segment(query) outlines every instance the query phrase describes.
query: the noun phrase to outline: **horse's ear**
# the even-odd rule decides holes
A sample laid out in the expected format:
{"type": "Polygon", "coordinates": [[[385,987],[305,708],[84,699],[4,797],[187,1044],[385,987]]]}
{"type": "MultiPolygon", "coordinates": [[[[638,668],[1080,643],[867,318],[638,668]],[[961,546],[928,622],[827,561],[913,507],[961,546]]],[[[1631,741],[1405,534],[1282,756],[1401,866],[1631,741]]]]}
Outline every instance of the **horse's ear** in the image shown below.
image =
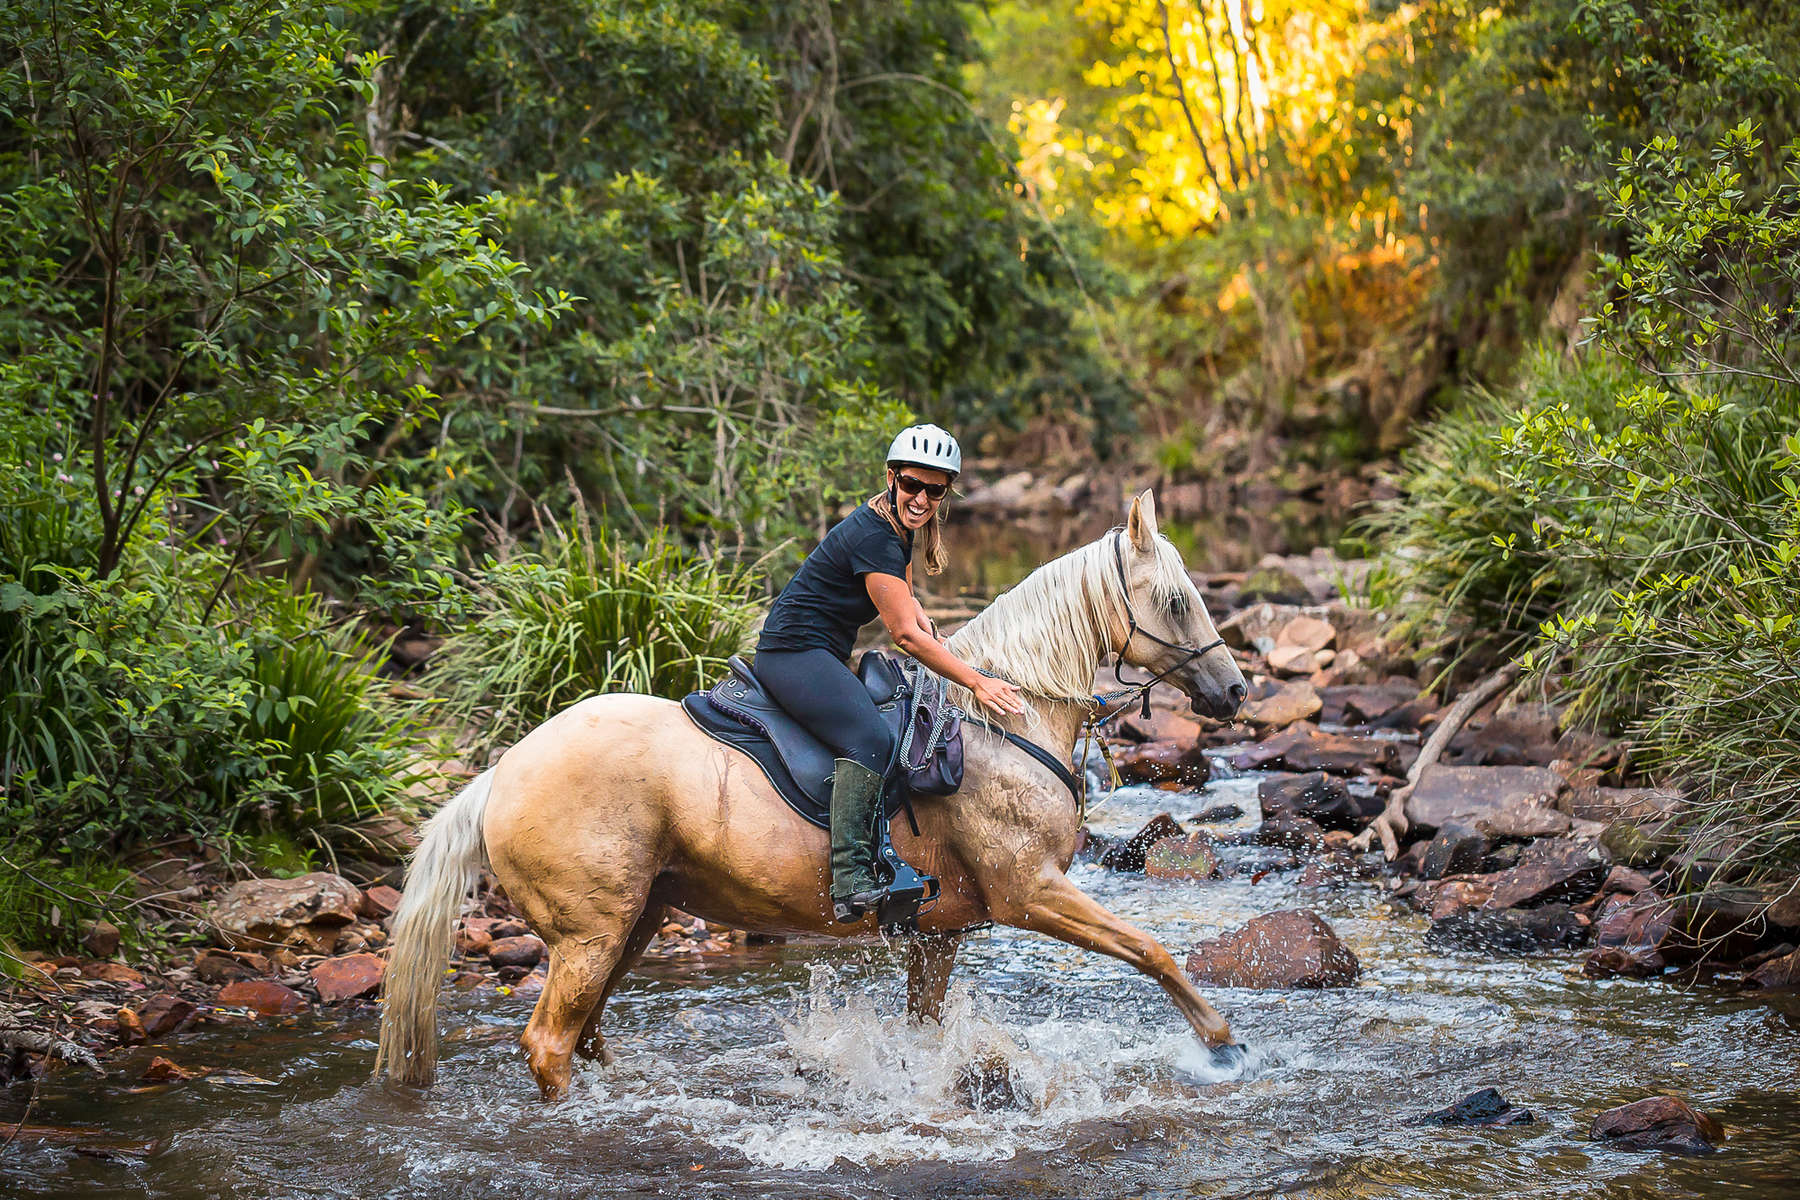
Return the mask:
{"type": "Polygon", "coordinates": [[[1154,496],[1151,490],[1146,489],[1133,500],[1126,523],[1127,531],[1134,548],[1147,553],[1154,548],[1157,531],[1157,525],[1154,496]]]}

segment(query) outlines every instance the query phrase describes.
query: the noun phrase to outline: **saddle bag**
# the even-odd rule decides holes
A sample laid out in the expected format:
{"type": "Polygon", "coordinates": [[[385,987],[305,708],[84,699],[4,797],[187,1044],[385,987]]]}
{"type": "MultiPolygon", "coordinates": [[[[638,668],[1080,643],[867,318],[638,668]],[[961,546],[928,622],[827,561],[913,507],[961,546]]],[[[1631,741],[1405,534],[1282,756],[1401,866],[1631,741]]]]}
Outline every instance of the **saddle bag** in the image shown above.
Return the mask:
{"type": "Polygon", "coordinates": [[[938,796],[953,794],[960,789],[964,774],[962,711],[947,702],[944,680],[910,658],[896,665],[905,682],[906,708],[899,733],[897,755],[909,789],[916,794],[938,796]]]}

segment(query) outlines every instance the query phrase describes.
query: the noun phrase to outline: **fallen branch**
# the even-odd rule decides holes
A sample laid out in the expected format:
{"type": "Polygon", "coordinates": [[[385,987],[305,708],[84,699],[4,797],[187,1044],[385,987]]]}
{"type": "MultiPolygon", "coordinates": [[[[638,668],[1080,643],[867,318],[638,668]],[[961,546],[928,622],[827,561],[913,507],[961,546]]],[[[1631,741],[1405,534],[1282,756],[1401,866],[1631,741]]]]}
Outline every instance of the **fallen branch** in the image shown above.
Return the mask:
{"type": "Polygon", "coordinates": [[[1389,794],[1384,810],[1351,844],[1358,851],[1367,850],[1376,836],[1380,837],[1385,858],[1391,862],[1399,853],[1398,838],[1407,831],[1409,824],[1404,812],[1405,806],[1423,773],[1436,763],[1471,715],[1488,701],[1511,685],[1519,673],[1520,663],[1514,660],[1487,676],[1458,698],[1434,727],[1407,775],[1406,783],[1389,794]]]}
{"type": "Polygon", "coordinates": [[[14,1013],[0,1009],[0,1048],[12,1053],[23,1052],[58,1058],[81,1065],[98,1074],[105,1073],[98,1058],[91,1052],[73,1041],[59,1037],[45,1030],[22,1025],[14,1013]]]}

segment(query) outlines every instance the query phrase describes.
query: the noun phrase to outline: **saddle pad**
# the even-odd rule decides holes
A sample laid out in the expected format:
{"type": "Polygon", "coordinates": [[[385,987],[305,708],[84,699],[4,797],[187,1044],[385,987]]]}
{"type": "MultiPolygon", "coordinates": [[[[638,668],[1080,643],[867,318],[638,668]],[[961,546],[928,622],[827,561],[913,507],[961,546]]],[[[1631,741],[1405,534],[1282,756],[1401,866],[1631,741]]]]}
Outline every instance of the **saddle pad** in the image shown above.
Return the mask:
{"type": "MultiPolygon", "coordinates": [[[[807,756],[799,779],[790,771],[769,739],[763,732],[715,706],[706,692],[694,692],[680,701],[684,710],[697,727],[715,740],[744,752],[753,759],[788,806],[809,823],[828,830],[833,760],[829,750],[815,741],[816,752],[807,756]]],[[[901,804],[897,789],[888,789],[886,815],[891,819],[901,804]]]]}

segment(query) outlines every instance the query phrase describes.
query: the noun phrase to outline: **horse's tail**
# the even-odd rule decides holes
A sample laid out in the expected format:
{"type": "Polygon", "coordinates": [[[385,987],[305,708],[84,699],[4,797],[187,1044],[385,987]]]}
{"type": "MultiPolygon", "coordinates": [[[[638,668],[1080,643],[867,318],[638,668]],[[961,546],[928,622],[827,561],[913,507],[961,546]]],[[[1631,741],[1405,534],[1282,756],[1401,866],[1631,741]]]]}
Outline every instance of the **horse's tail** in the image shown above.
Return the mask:
{"type": "Polygon", "coordinates": [[[425,825],[422,840],[410,863],[402,899],[391,924],[391,953],[383,981],[383,1008],[374,1074],[378,1078],[385,1069],[397,1082],[421,1086],[433,1082],[437,1057],[436,1003],[440,982],[449,961],[454,921],[485,857],[481,822],[492,790],[492,768],[476,778],[425,825]]]}

